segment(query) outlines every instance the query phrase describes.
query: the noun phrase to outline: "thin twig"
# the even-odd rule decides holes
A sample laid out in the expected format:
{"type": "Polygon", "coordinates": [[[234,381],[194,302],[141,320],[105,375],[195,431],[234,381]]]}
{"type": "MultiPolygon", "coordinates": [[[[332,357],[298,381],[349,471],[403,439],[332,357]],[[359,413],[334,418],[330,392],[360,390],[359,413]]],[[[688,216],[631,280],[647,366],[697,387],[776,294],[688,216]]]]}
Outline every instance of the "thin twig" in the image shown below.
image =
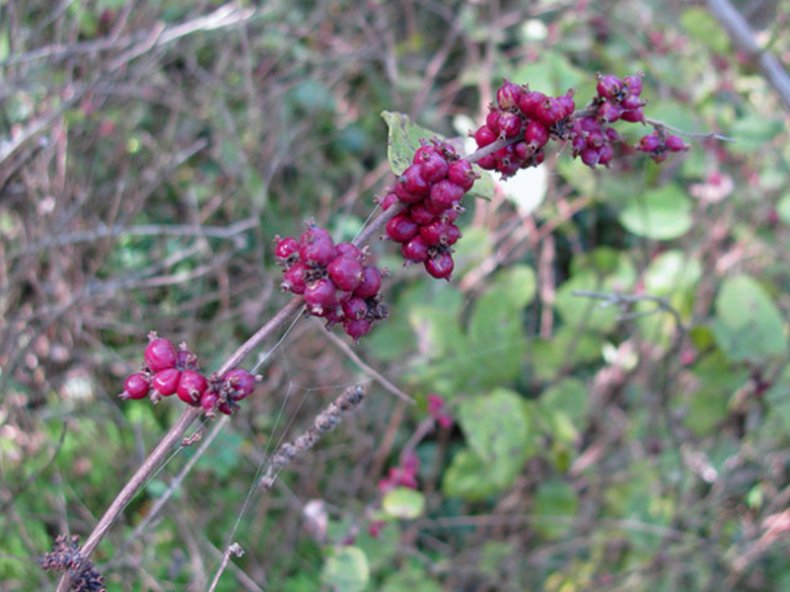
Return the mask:
{"type": "Polygon", "coordinates": [[[244,553],[242,548],[237,542],[233,542],[225,551],[221,564],[213,580],[209,589],[209,592],[214,592],[221,576],[228,564],[231,555],[238,557],[242,557],[244,553]]]}
{"type": "Polygon", "coordinates": [[[661,310],[671,315],[680,334],[684,334],[686,329],[679,312],[664,298],[646,294],[623,294],[614,292],[610,293],[605,293],[583,290],[575,290],[570,293],[574,296],[603,300],[602,306],[614,305],[622,309],[629,308],[634,304],[640,302],[650,302],[656,305],[655,311],[647,311],[643,313],[626,313],[621,316],[621,320],[627,320],[651,314],[658,310],[661,310]]]}
{"type": "Polygon", "coordinates": [[[386,390],[393,394],[398,398],[403,401],[410,404],[414,404],[414,400],[380,373],[363,361],[355,351],[341,338],[331,332],[327,332],[327,338],[333,343],[350,359],[364,372],[370,376],[386,390]]]}

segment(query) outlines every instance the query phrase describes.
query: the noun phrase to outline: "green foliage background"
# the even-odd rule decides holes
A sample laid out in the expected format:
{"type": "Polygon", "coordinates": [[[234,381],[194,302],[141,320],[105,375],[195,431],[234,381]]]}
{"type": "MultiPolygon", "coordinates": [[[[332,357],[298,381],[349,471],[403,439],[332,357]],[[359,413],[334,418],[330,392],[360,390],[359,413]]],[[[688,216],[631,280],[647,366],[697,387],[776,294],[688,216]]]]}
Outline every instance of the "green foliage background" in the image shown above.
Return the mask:
{"type": "MultiPolygon", "coordinates": [[[[116,398],[123,377],[139,364],[148,330],[188,341],[208,370],[215,368],[286,301],[271,254],[274,235],[297,234],[310,216],[348,240],[368,219],[376,197],[390,182],[385,111],[462,144],[504,77],[548,93],[574,88],[581,107],[593,93],[596,72],[643,73],[648,116],[683,130],[724,134],[734,141],[689,139],[692,149],[658,166],[633,151],[624,153],[610,170],[592,171],[570,158],[568,148],[548,158],[541,172],[512,183],[478,182],[476,192],[487,199],[467,199],[452,283],[430,281],[416,268],[403,268],[394,248],[383,241],[371,251],[392,272],[385,289],[392,316],[353,350],[418,403],[406,406],[335,345],[320,324],[303,319],[246,363],[261,362],[265,380],[257,396],[224,426],[155,520],[138,529],[197,447],[180,450],[128,507],[94,557],[111,590],[207,590],[229,540],[239,541],[245,557],[232,560],[216,590],[790,590],[790,140],[787,113],[761,72],[735,46],[702,2],[0,2],[0,589],[54,589],[55,576],[41,571],[36,560],[66,530],[84,536],[181,410],[176,401],[123,403],[116,398]],[[283,441],[311,426],[312,418],[348,385],[366,383],[366,404],[320,445],[284,473],[271,493],[254,487],[262,461],[283,441]],[[412,451],[420,459],[419,488],[380,493],[376,483],[412,451]],[[452,430],[426,429],[428,393],[440,393],[455,421],[452,430]]],[[[790,2],[764,2],[748,14],[753,28],[775,56],[790,56],[790,2]]],[[[391,139],[389,155],[415,139],[407,133],[391,139]]],[[[621,129],[632,144],[645,130],[621,129]]]]}

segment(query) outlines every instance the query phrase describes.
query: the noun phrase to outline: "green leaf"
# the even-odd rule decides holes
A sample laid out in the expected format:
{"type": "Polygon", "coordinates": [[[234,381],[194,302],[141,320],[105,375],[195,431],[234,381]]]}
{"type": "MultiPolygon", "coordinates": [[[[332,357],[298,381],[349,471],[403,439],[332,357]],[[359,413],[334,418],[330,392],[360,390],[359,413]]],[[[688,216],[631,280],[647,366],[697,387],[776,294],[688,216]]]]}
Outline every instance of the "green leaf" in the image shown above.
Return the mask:
{"type": "Polygon", "coordinates": [[[516,309],[523,308],[533,300],[536,292],[536,277],[532,268],[526,265],[515,265],[504,270],[498,272],[494,277],[490,285],[490,290],[496,294],[503,304],[506,303],[516,309]]]}
{"type": "Polygon", "coordinates": [[[658,240],[667,240],[677,238],[686,233],[691,227],[692,223],[690,202],[681,188],[673,184],[668,184],[663,187],[646,193],[642,196],[635,196],[620,214],[619,219],[623,226],[635,235],[658,240]]]}
{"type": "Polygon", "coordinates": [[[751,114],[736,120],[728,133],[735,141],[729,145],[730,149],[741,154],[750,154],[759,149],[764,147],[778,135],[785,130],[782,119],[770,118],[757,114],[751,114]]]}
{"type": "Polygon", "coordinates": [[[719,346],[731,361],[749,361],[759,363],[771,358],[784,355],[787,349],[784,321],[778,309],[760,285],[750,277],[743,275],[726,278],[716,299],[716,317],[713,327],[714,335],[719,346]]]}
{"type": "Polygon", "coordinates": [[[573,525],[573,520],[578,510],[578,497],[572,487],[565,482],[557,481],[543,481],[536,491],[533,510],[535,529],[547,538],[552,539],[559,538],[571,532],[573,525]]]}
{"type": "Polygon", "coordinates": [[[781,220],[786,224],[790,225],[790,193],[783,196],[780,200],[777,205],[777,212],[781,220]]]}
{"type": "MultiPolygon", "coordinates": [[[[398,112],[382,111],[381,115],[388,127],[388,147],[387,156],[390,167],[394,174],[401,175],[411,163],[416,150],[422,145],[420,140],[429,140],[433,138],[444,139],[441,135],[433,131],[413,123],[407,115],[398,112]]],[[[489,200],[494,197],[494,182],[490,173],[474,165],[475,172],[480,176],[469,193],[474,196],[489,200]]]]}
{"type": "Polygon", "coordinates": [[[421,492],[405,487],[398,487],[386,493],[382,501],[382,507],[385,513],[394,518],[403,519],[415,519],[423,513],[425,508],[425,497],[421,492]]]}
{"type": "Polygon", "coordinates": [[[707,356],[695,366],[692,372],[697,384],[696,388],[686,395],[686,414],[684,420],[685,425],[697,436],[706,436],[727,417],[729,400],[734,391],[741,385],[746,378],[746,373],[741,370],[733,370],[730,365],[719,352],[713,355],[707,356]]]}
{"type": "Polygon", "coordinates": [[[693,7],[684,10],[681,16],[681,24],[690,36],[700,42],[714,52],[722,54],[728,53],[730,49],[729,38],[725,31],[721,27],[713,15],[706,9],[699,7],[693,7]]]}
{"type": "Polygon", "coordinates": [[[574,379],[565,379],[542,393],[538,403],[539,409],[550,436],[555,440],[564,443],[574,443],[580,437],[588,407],[588,394],[587,389],[581,381],[574,379]]]}
{"type": "Polygon", "coordinates": [[[530,423],[520,397],[517,393],[500,387],[488,394],[470,398],[462,402],[459,408],[459,420],[468,444],[477,456],[495,468],[499,474],[508,476],[517,472],[525,460],[530,439],[530,423]]]}
{"type": "Polygon", "coordinates": [[[551,339],[535,341],[532,345],[532,354],[531,365],[536,378],[542,381],[550,381],[554,379],[562,372],[573,368],[581,364],[593,362],[600,359],[603,341],[599,335],[582,332],[575,327],[566,325],[562,327],[553,335],[551,339]]]}
{"type": "Polygon", "coordinates": [[[322,581],[337,592],[360,592],[365,589],[369,581],[369,569],[366,555],[360,548],[352,546],[347,546],[337,550],[329,557],[325,561],[322,573],[322,581]]]}
{"type": "Polygon", "coordinates": [[[647,292],[652,295],[659,296],[669,295],[676,291],[685,289],[694,285],[698,282],[702,274],[702,267],[698,259],[691,258],[681,250],[672,250],[661,254],[653,260],[645,273],[645,287],[647,292]]]}
{"type": "Polygon", "coordinates": [[[381,588],[376,588],[380,592],[441,592],[442,588],[439,584],[432,580],[423,568],[412,563],[398,570],[393,574],[388,577],[381,588]]]}
{"type": "Polygon", "coordinates": [[[500,491],[503,487],[500,483],[496,482],[492,473],[491,466],[478,457],[474,452],[468,449],[463,449],[454,456],[450,465],[444,475],[442,486],[443,493],[450,497],[456,497],[471,501],[479,501],[500,491]]]}

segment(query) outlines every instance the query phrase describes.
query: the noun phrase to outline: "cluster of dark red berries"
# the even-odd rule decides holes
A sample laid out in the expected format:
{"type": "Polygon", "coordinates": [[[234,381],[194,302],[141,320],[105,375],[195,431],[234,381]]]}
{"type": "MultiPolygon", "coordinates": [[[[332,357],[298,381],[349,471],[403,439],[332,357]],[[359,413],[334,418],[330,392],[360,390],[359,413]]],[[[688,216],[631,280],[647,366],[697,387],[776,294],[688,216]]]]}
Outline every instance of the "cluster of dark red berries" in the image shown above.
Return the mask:
{"type": "MultiPolygon", "coordinates": [[[[642,76],[637,74],[619,78],[610,74],[598,75],[597,94],[586,108],[576,113],[572,89],[560,96],[552,97],[506,80],[498,90],[496,103],[491,105],[485,123],[473,135],[479,148],[484,148],[499,140],[512,140],[491,154],[484,156],[477,162],[482,168],[499,172],[506,179],[520,169],[540,165],[545,159],[544,147],[551,139],[569,142],[574,156],[590,167],[609,165],[615,156],[614,145],[623,140],[611,124],[618,121],[633,123],[645,123],[644,107],[646,103],[640,96],[642,91],[642,76]]],[[[659,130],[642,138],[635,149],[649,154],[657,162],[664,161],[667,153],[684,150],[689,147],[677,136],[669,136],[659,130]]]]}
{"type": "Polygon", "coordinates": [[[308,314],[326,319],[328,327],[341,323],[344,331],[355,341],[368,334],[374,322],[388,316],[387,308],[381,303],[382,272],[375,265],[366,265],[366,253],[351,243],[345,242],[335,244],[329,232],[309,222],[308,229],[297,239],[293,237],[276,238],[275,257],[284,270],[282,288],[295,294],[303,296],[308,314]]]}
{"type": "Polygon", "coordinates": [[[181,400],[191,406],[200,407],[209,414],[217,410],[230,416],[238,407],[238,402],[253,394],[258,378],[244,369],[232,369],[221,376],[213,375],[207,377],[200,373],[197,356],[182,343],[178,349],[169,339],[159,338],[153,331],[149,336],[149,342],[144,353],[144,363],[141,370],[128,376],[124,382],[124,390],[119,396],[123,399],[141,399],[148,397],[155,402],[174,394],[181,400]]]}
{"type": "Polygon", "coordinates": [[[401,252],[407,264],[422,263],[429,274],[436,279],[449,279],[454,268],[451,246],[462,236],[455,222],[463,210],[460,203],[463,197],[472,187],[477,177],[470,162],[461,158],[449,144],[436,140],[425,143],[416,151],[411,164],[400,176],[379,204],[385,211],[400,201],[405,207],[387,223],[386,232],[388,237],[401,245],[401,252]]]}
{"type": "Polygon", "coordinates": [[[506,80],[496,93],[497,102],[489,106],[489,112],[486,118],[486,123],[475,131],[473,135],[478,147],[483,148],[500,139],[514,140],[490,155],[483,156],[478,163],[482,168],[499,172],[505,178],[512,176],[520,169],[539,165],[545,160],[544,148],[550,138],[567,139],[572,122],[575,106],[572,90],[558,97],[550,97],[538,91],[532,91],[526,86],[520,86],[506,80]]]}

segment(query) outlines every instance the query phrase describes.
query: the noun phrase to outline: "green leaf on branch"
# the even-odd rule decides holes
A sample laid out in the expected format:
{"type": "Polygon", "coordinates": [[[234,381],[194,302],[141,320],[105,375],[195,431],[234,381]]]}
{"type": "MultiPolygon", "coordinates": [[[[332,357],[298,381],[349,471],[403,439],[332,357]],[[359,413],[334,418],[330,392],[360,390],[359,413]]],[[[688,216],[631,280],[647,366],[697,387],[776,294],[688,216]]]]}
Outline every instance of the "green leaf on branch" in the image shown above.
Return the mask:
{"type": "MultiPolygon", "coordinates": [[[[398,112],[382,111],[381,115],[388,127],[388,145],[387,156],[390,167],[394,174],[401,175],[411,163],[415,152],[422,145],[420,140],[429,140],[435,138],[446,140],[440,134],[414,123],[407,115],[398,112]]],[[[474,171],[480,175],[470,192],[471,195],[488,200],[492,199],[494,194],[494,185],[492,175],[474,164],[474,171]]]]}
{"type": "Polygon", "coordinates": [[[715,338],[720,348],[731,361],[747,361],[759,363],[769,358],[783,356],[787,350],[787,341],[785,336],[784,321],[779,311],[769,296],[756,281],[745,275],[726,278],[716,299],[716,318],[713,327],[715,338]]]}
{"type": "Polygon", "coordinates": [[[349,546],[337,550],[325,561],[322,573],[322,581],[333,590],[347,592],[360,592],[365,589],[369,581],[369,568],[367,558],[364,552],[357,547],[349,546]]]}
{"type": "Polygon", "coordinates": [[[692,224],[691,211],[691,203],[679,186],[672,184],[668,184],[663,187],[646,193],[642,196],[635,196],[623,210],[619,218],[624,227],[635,235],[658,240],[667,240],[680,237],[690,229],[692,224]]]}
{"type": "Polygon", "coordinates": [[[414,519],[420,516],[424,512],[425,506],[425,497],[421,492],[405,487],[398,487],[386,493],[382,501],[382,508],[388,516],[399,519],[414,519]]]}

